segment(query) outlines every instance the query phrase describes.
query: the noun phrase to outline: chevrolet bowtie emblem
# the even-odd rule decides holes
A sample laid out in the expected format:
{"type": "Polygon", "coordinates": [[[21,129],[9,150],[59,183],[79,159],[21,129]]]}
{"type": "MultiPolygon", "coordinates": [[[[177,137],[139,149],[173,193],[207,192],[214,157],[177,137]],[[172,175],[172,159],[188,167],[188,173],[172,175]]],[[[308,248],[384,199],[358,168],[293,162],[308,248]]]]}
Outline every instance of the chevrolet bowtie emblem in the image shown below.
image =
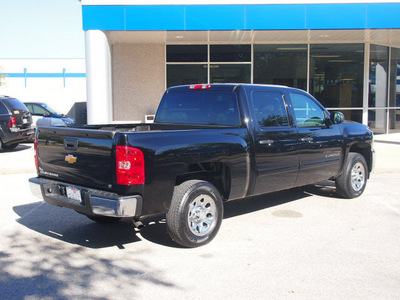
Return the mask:
{"type": "Polygon", "coordinates": [[[65,158],[65,162],[66,161],[70,164],[72,164],[76,162],[77,161],[77,157],[73,157],[75,156],[69,154],[69,156],[68,154],[65,158]]]}

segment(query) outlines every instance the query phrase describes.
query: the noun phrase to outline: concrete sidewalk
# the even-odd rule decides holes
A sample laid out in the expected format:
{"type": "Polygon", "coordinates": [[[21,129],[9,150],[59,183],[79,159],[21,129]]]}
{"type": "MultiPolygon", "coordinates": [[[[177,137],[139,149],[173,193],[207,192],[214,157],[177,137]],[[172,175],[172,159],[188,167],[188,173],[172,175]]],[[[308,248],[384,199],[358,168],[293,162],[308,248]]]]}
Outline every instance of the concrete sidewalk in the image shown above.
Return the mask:
{"type": "Polygon", "coordinates": [[[376,153],[376,160],[374,173],[387,173],[400,172],[400,133],[393,133],[395,134],[377,135],[374,136],[374,146],[376,153]]]}

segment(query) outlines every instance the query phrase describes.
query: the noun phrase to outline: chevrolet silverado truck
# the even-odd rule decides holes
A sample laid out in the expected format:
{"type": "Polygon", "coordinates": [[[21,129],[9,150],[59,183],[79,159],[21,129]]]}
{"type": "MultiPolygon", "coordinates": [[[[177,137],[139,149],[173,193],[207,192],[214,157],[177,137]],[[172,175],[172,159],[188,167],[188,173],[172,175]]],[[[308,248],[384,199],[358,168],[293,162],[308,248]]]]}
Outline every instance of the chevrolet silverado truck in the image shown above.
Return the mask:
{"type": "Polygon", "coordinates": [[[344,121],[344,115],[339,112],[329,112],[315,99],[304,91],[283,86],[240,84],[202,84],[171,87],[164,93],[152,124],[124,125],[88,125],[76,127],[38,127],[35,142],[35,160],[38,176],[30,179],[32,191],[48,203],[72,209],[96,221],[107,221],[130,217],[136,225],[148,217],[165,216],[168,231],[172,239],[179,244],[188,247],[200,246],[209,242],[216,236],[223,218],[223,202],[316,183],[325,180],[335,180],[337,194],[345,198],[359,197],[363,192],[374,164],[373,135],[366,125],[344,121]]]}

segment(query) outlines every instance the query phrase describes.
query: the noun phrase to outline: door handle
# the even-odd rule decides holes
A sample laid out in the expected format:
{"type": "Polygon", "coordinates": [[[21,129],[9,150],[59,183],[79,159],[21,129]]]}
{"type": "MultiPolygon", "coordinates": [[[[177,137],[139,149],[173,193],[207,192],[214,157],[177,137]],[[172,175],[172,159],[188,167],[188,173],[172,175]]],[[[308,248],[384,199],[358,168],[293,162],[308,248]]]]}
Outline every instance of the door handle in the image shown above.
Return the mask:
{"type": "Polygon", "coordinates": [[[306,138],[301,138],[301,141],[304,142],[312,142],[313,140],[313,138],[309,137],[304,137],[306,138]]]}
{"type": "Polygon", "coordinates": [[[260,139],[259,144],[263,145],[267,145],[269,146],[275,142],[274,140],[261,140],[260,139]]]}
{"type": "Polygon", "coordinates": [[[64,139],[64,148],[67,150],[77,150],[78,146],[78,140],[76,139],[66,139],[68,138],[64,139]]]}

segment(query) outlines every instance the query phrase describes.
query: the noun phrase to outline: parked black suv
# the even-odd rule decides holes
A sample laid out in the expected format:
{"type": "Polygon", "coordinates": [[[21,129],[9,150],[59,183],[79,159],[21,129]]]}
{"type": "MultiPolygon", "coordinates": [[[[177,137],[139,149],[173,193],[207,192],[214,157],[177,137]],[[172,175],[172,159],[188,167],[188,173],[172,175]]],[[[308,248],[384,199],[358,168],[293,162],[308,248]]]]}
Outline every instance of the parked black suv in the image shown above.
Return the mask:
{"type": "Polygon", "coordinates": [[[27,108],[22,102],[17,99],[6,96],[0,96],[0,149],[9,150],[14,149],[19,143],[28,141],[32,139],[34,135],[34,131],[32,127],[32,118],[30,113],[27,108]]]}

